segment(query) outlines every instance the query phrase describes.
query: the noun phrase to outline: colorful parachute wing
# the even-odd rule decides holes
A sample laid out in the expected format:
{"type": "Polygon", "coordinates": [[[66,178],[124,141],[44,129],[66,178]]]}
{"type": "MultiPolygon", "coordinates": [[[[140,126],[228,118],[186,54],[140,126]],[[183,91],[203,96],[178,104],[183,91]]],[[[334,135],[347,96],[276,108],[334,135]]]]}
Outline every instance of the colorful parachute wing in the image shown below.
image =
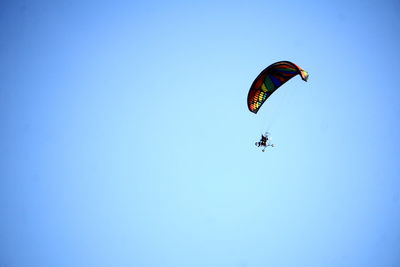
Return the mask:
{"type": "Polygon", "coordinates": [[[247,101],[249,110],[256,114],[262,105],[274,91],[293,77],[299,74],[304,81],[307,81],[308,77],[308,73],[304,70],[295,64],[291,62],[287,61],[281,61],[273,64],[269,66],[261,72],[253,82],[249,91],[247,101]]]}

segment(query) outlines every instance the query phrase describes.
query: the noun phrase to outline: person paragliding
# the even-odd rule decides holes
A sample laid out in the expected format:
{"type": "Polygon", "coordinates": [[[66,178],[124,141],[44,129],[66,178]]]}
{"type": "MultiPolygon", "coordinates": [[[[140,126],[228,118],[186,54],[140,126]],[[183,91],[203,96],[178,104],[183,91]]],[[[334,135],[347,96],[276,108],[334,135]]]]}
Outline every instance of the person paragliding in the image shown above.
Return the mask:
{"type": "MultiPolygon", "coordinates": [[[[257,77],[253,82],[249,90],[247,100],[248,109],[253,113],[256,114],[264,103],[271,95],[275,91],[282,85],[295,76],[299,74],[301,76],[302,80],[307,81],[309,75],[307,71],[304,70],[300,67],[293,63],[289,61],[281,61],[273,64],[264,69],[257,77]]],[[[256,146],[264,147],[263,152],[267,146],[274,146],[269,144],[268,139],[268,134],[262,136],[260,141],[256,142],[256,146]]]]}
{"type": "Polygon", "coordinates": [[[261,135],[261,137],[260,141],[255,143],[256,146],[259,147],[263,147],[262,152],[265,152],[266,147],[270,146],[273,147],[274,147],[274,144],[271,144],[269,141],[269,134],[267,131],[266,133],[261,135]]]}

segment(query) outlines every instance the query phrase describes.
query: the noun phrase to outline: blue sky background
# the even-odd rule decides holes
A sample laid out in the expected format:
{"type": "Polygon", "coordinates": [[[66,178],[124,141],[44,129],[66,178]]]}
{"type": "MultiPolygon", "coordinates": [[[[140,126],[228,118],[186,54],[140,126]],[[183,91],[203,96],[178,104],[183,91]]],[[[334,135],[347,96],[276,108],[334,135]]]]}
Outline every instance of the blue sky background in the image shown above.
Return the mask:
{"type": "Polygon", "coordinates": [[[109,266],[167,267],[220,267],[303,266],[400,267],[400,127],[400,87],[397,72],[400,59],[400,1],[204,1],[192,3],[181,1],[1,1],[0,8],[0,267],[109,266]],[[311,73],[308,84],[296,77],[283,86],[255,116],[247,110],[246,99],[249,87],[260,71],[279,59],[293,61],[311,73]],[[263,153],[253,144],[267,127],[276,146],[263,153]]]}

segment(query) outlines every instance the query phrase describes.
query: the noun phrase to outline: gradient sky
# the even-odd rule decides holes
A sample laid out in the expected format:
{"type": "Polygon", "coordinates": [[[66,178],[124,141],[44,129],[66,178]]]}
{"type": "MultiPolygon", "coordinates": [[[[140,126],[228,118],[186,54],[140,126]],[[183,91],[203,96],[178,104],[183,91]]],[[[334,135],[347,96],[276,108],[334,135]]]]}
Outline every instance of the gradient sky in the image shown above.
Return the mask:
{"type": "Polygon", "coordinates": [[[129,267],[294,267],[400,267],[400,87],[397,72],[400,59],[400,1],[201,1],[154,1],[2,1],[0,5],[0,267],[129,267]],[[309,83],[305,83],[297,76],[279,89],[255,116],[246,107],[248,89],[256,76],[268,65],[279,60],[292,60],[310,73],[309,83]],[[254,144],[261,132],[268,129],[276,146],[263,153],[254,144]]]}

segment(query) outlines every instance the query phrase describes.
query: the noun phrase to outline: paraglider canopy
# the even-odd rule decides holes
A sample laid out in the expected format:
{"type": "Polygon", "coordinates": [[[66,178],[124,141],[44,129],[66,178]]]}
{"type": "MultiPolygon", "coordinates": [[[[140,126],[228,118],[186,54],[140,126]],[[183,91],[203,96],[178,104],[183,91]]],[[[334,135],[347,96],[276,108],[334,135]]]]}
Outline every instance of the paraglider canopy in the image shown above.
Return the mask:
{"type": "Polygon", "coordinates": [[[281,61],[273,64],[269,66],[260,73],[254,81],[251,86],[248,95],[247,101],[248,107],[250,111],[256,114],[262,105],[274,91],[293,77],[299,74],[304,81],[307,81],[308,77],[308,72],[307,72],[295,64],[291,62],[287,61],[281,61]]]}

